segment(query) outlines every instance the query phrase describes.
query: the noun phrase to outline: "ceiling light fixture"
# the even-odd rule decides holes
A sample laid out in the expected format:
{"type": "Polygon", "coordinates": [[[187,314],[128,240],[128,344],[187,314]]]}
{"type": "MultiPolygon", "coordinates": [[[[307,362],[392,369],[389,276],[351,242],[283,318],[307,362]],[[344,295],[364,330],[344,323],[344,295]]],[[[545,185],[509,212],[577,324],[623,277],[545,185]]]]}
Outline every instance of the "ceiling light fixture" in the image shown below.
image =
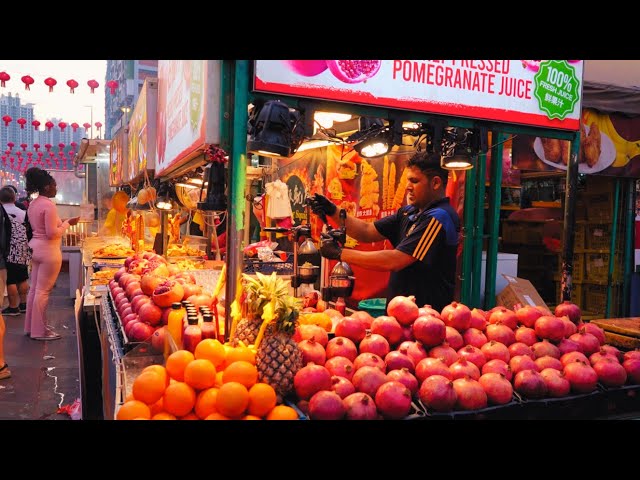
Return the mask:
{"type": "Polygon", "coordinates": [[[302,115],[297,110],[289,108],[287,104],[279,100],[272,100],[261,104],[256,100],[248,120],[248,131],[247,152],[268,157],[287,158],[295,154],[303,139],[302,115]]]}
{"type": "Polygon", "coordinates": [[[459,127],[444,127],[442,134],[441,153],[441,167],[450,170],[467,170],[473,168],[473,157],[478,155],[478,149],[476,148],[477,142],[478,131],[459,127]]]}

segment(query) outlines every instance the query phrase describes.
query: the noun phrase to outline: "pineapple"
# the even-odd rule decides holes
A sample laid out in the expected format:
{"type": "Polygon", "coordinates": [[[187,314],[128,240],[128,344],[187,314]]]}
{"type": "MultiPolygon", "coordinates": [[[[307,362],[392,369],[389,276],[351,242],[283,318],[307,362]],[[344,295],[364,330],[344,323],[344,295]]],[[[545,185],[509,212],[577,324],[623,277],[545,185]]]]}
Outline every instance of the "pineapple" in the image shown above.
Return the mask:
{"type": "Polygon", "coordinates": [[[294,376],[303,365],[303,355],[293,338],[302,301],[291,296],[287,295],[279,299],[276,306],[276,318],[266,326],[263,339],[259,343],[256,356],[256,364],[259,374],[259,381],[267,383],[273,387],[281,399],[294,390],[294,376]]]}
{"type": "Polygon", "coordinates": [[[240,340],[246,345],[251,345],[255,343],[260,328],[262,324],[261,316],[263,312],[264,306],[270,302],[272,298],[280,299],[288,294],[288,288],[286,282],[277,276],[275,271],[269,276],[256,272],[256,279],[249,275],[243,274],[247,296],[246,299],[247,315],[238,322],[231,343],[233,346],[237,346],[240,340]]]}

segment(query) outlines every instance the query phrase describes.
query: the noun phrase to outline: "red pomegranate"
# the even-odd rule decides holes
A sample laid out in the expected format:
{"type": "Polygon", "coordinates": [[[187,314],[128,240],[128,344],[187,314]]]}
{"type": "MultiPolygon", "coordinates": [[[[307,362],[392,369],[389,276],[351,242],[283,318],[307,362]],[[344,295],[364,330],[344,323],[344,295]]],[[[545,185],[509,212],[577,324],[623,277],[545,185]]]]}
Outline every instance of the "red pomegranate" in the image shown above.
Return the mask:
{"type": "Polygon", "coordinates": [[[513,397],[513,388],[509,380],[502,374],[489,372],[491,373],[482,374],[478,381],[486,393],[487,397],[489,403],[497,405],[503,405],[512,401],[513,397]]]}
{"type": "Polygon", "coordinates": [[[612,355],[616,357],[620,363],[624,360],[624,358],[623,354],[619,349],[614,346],[605,344],[601,346],[601,351],[603,351],[612,355]]]}
{"type": "Polygon", "coordinates": [[[371,353],[361,353],[354,359],[353,364],[356,371],[365,366],[369,366],[377,368],[384,372],[387,372],[385,361],[379,356],[375,354],[371,353]]]}
{"type": "Polygon", "coordinates": [[[526,355],[516,355],[510,359],[509,364],[511,370],[514,375],[522,371],[527,370],[533,370],[538,371],[538,368],[534,360],[530,357],[526,355]]]}
{"type": "Polygon", "coordinates": [[[351,381],[354,373],[355,372],[355,368],[351,360],[345,357],[340,356],[336,356],[326,360],[324,367],[329,371],[332,376],[336,376],[343,377],[351,381]]]}
{"type": "Polygon", "coordinates": [[[526,327],[530,328],[534,327],[536,320],[544,314],[537,308],[533,306],[527,305],[517,310],[515,313],[518,323],[526,327]]]}
{"type": "Polygon", "coordinates": [[[504,344],[508,346],[515,342],[515,334],[513,330],[506,326],[499,323],[497,324],[488,324],[485,333],[488,341],[496,341],[504,344]]]}
{"type": "Polygon", "coordinates": [[[415,302],[415,296],[397,296],[391,299],[387,307],[387,314],[395,318],[402,326],[409,326],[419,317],[419,309],[415,302]]]}
{"type": "Polygon", "coordinates": [[[326,353],[324,347],[318,342],[317,342],[312,338],[307,340],[303,340],[297,344],[302,352],[303,356],[303,364],[308,364],[306,363],[312,362],[318,365],[324,365],[326,361],[326,353]]]}
{"type": "Polygon", "coordinates": [[[509,361],[511,357],[508,347],[501,343],[493,341],[484,344],[480,349],[485,357],[487,361],[495,359],[499,359],[505,362],[509,361]]]}
{"type": "Polygon", "coordinates": [[[202,288],[201,286],[186,282],[182,284],[184,290],[183,299],[184,300],[185,300],[193,296],[193,297],[197,297],[203,293],[202,288]]]}
{"type": "Polygon", "coordinates": [[[326,355],[327,359],[337,356],[347,357],[350,361],[354,361],[357,355],[357,348],[353,341],[345,337],[333,337],[327,344],[326,349],[326,355]]]}
{"type": "Polygon", "coordinates": [[[499,307],[498,309],[493,311],[489,317],[487,321],[491,324],[500,323],[507,326],[513,330],[515,330],[518,324],[518,319],[515,312],[504,307],[499,307]]]}
{"type": "Polygon", "coordinates": [[[378,413],[376,405],[373,399],[367,394],[360,392],[356,392],[343,399],[343,403],[346,411],[345,418],[349,420],[376,420],[378,417],[378,413]]]}
{"type": "Polygon", "coordinates": [[[330,390],[332,385],[331,378],[331,373],[323,366],[312,364],[308,364],[300,369],[294,376],[294,388],[298,398],[308,400],[316,393],[322,390],[330,390]]]}
{"type": "Polygon", "coordinates": [[[351,382],[351,381],[344,377],[337,376],[333,375],[331,378],[332,382],[331,390],[335,392],[343,399],[352,394],[355,393],[355,388],[351,382]]]}
{"type": "Polygon", "coordinates": [[[130,340],[137,342],[142,342],[147,340],[155,331],[154,327],[146,323],[142,322],[130,322],[129,325],[134,324],[129,333],[130,340]]]}
{"type": "Polygon", "coordinates": [[[515,330],[515,338],[516,342],[523,343],[529,346],[531,346],[537,342],[538,342],[538,338],[536,334],[534,329],[522,325],[515,330]]]}
{"type": "Polygon", "coordinates": [[[364,323],[359,319],[348,316],[338,322],[335,328],[335,335],[348,338],[357,344],[366,336],[366,329],[364,323]]]}
{"type": "Polygon", "coordinates": [[[487,373],[498,373],[504,375],[507,380],[511,381],[513,375],[508,363],[500,359],[493,359],[486,362],[481,371],[483,375],[487,373]]]}
{"type": "Polygon", "coordinates": [[[310,77],[318,75],[323,72],[328,68],[325,60],[283,60],[283,62],[291,71],[295,73],[303,76],[310,77]]]}
{"type": "Polygon", "coordinates": [[[131,307],[135,314],[136,313],[137,313],[140,307],[141,306],[146,303],[150,302],[150,298],[148,296],[144,295],[140,295],[135,298],[131,301],[131,307]]]}
{"type": "Polygon", "coordinates": [[[581,311],[579,306],[569,301],[564,301],[557,305],[553,314],[557,317],[567,316],[574,324],[578,324],[581,318],[581,311]]]}
{"type": "Polygon", "coordinates": [[[487,395],[481,384],[475,379],[467,377],[453,379],[453,387],[457,396],[456,406],[463,410],[475,410],[487,407],[488,401],[487,395]]]}
{"type": "Polygon", "coordinates": [[[422,359],[416,366],[415,371],[415,375],[420,382],[424,381],[432,375],[440,375],[449,379],[453,379],[450,369],[442,359],[438,358],[429,358],[422,359]]]}
{"type": "Polygon", "coordinates": [[[531,348],[533,352],[535,358],[546,356],[550,356],[559,359],[562,355],[559,348],[555,345],[544,339],[543,341],[535,343],[531,348]]]}
{"type": "Polygon", "coordinates": [[[627,373],[624,367],[614,358],[606,357],[608,358],[603,358],[595,362],[591,368],[596,372],[599,382],[608,387],[618,387],[624,385],[627,380],[627,373]]]}
{"type": "Polygon", "coordinates": [[[622,364],[627,373],[628,377],[630,383],[635,384],[640,384],[640,359],[635,357],[630,357],[625,360],[622,364]]]}
{"type": "Polygon", "coordinates": [[[310,398],[308,408],[309,417],[313,420],[339,420],[343,418],[345,414],[345,408],[341,397],[335,391],[318,391],[310,398]]]}
{"type": "Polygon", "coordinates": [[[162,310],[155,303],[150,301],[151,302],[145,303],[138,308],[138,314],[140,321],[145,322],[153,326],[161,324],[162,310]]]}
{"type": "Polygon", "coordinates": [[[452,327],[446,325],[446,336],[445,340],[450,346],[456,350],[462,348],[465,344],[465,340],[463,336],[459,331],[452,327]]]}
{"type": "Polygon", "coordinates": [[[415,370],[415,365],[413,361],[407,354],[400,351],[391,351],[385,356],[384,361],[386,365],[386,372],[393,370],[405,368],[409,370],[412,374],[415,370]]]}
{"type": "Polygon", "coordinates": [[[464,345],[473,346],[477,348],[481,348],[488,341],[486,335],[481,331],[477,329],[473,328],[469,328],[464,332],[462,336],[464,341],[464,345]]]}
{"type": "Polygon", "coordinates": [[[563,371],[563,366],[559,359],[551,356],[540,356],[542,357],[536,358],[535,363],[537,367],[538,371],[543,372],[541,371],[547,368],[551,368],[559,371],[563,371]]]}
{"type": "Polygon", "coordinates": [[[160,353],[164,351],[165,342],[166,334],[166,326],[163,326],[156,329],[152,335],[151,339],[151,343],[152,347],[155,351],[155,352],[160,353]]]}
{"type": "Polygon", "coordinates": [[[598,376],[596,372],[589,364],[579,360],[569,363],[564,366],[564,372],[565,378],[571,383],[571,390],[580,393],[588,393],[594,391],[597,386],[598,376]]]}
{"type": "Polygon", "coordinates": [[[567,380],[562,372],[553,368],[546,368],[539,372],[546,386],[547,391],[547,395],[556,398],[565,396],[569,394],[571,387],[570,382],[567,380]]]}
{"type": "Polygon", "coordinates": [[[397,381],[403,384],[410,390],[412,397],[418,392],[419,386],[419,382],[418,380],[409,369],[405,368],[391,370],[387,373],[387,377],[388,381],[397,381]]]}
{"type": "Polygon", "coordinates": [[[382,315],[374,319],[371,326],[372,333],[376,333],[381,335],[386,338],[390,345],[396,345],[401,342],[403,335],[402,327],[394,317],[382,315]]]}
{"type": "Polygon", "coordinates": [[[445,342],[443,344],[435,347],[429,350],[428,355],[431,358],[438,358],[442,360],[448,367],[453,363],[458,360],[459,356],[456,350],[455,350],[445,342]]]}
{"type": "Polygon", "coordinates": [[[457,395],[450,378],[440,375],[432,375],[423,381],[418,392],[418,396],[422,403],[428,408],[438,412],[447,412],[453,410],[457,400],[457,395]]]}
{"type": "Polygon", "coordinates": [[[207,308],[212,308],[213,304],[213,299],[210,295],[203,293],[191,296],[186,299],[190,302],[198,309],[202,306],[209,307],[207,308]]]}
{"type": "Polygon", "coordinates": [[[478,367],[479,371],[486,362],[486,359],[480,348],[476,347],[472,345],[467,345],[457,351],[459,358],[463,358],[475,364],[478,367]]]}
{"type": "Polygon", "coordinates": [[[370,366],[363,366],[354,373],[352,382],[357,391],[365,393],[375,399],[375,395],[379,387],[387,381],[386,374],[378,368],[370,366]]]}
{"type": "Polygon", "coordinates": [[[351,317],[361,321],[364,325],[366,329],[370,329],[373,321],[374,319],[368,312],[364,311],[355,311],[351,316],[351,317]]]}
{"type": "Polygon", "coordinates": [[[326,347],[328,342],[328,335],[326,330],[318,325],[312,324],[301,324],[297,326],[293,337],[294,341],[299,342],[303,340],[307,340],[312,339],[324,347],[326,347]]]}
{"type": "Polygon", "coordinates": [[[373,353],[377,355],[382,358],[390,351],[390,347],[388,342],[386,338],[381,335],[370,332],[367,332],[365,336],[362,340],[359,345],[359,351],[362,353],[373,353]]]}
{"type": "Polygon", "coordinates": [[[640,359],[640,349],[634,349],[636,350],[631,350],[624,353],[623,356],[623,361],[626,360],[634,358],[639,359],[640,359]]]}
{"type": "Polygon", "coordinates": [[[595,324],[591,323],[583,323],[578,326],[578,330],[583,330],[587,333],[590,333],[598,339],[600,345],[604,345],[606,342],[605,334],[604,330],[595,324]]]}
{"type": "Polygon", "coordinates": [[[618,357],[614,354],[608,352],[602,348],[600,350],[594,353],[589,356],[589,363],[592,367],[597,362],[605,358],[611,359],[619,363],[618,357]]]}
{"type": "Polygon", "coordinates": [[[487,319],[486,313],[482,310],[474,307],[471,311],[471,318],[469,328],[475,328],[481,331],[484,331],[488,322],[487,323],[486,317],[487,319]]]}
{"type": "Polygon", "coordinates": [[[535,359],[534,354],[532,348],[525,344],[520,342],[516,342],[507,347],[511,358],[520,355],[524,355],[528,356],[532,359],[535,359]]]}
{"type": "Polygon", "coordinates": [[[542,339],[548,339],[554,341],[560,341],[564,336],[565,329],[563,321],[554,316],[540,316],[535,322],[534,329],[538,337],[542,339]]]}
{"type": "Polygon", "coordinates": [[[363,82],[371,78],[377,74],[381,66],[381,60],[327,60],[326,63],[331,73],[340,81],[350,84],[363,82]]]}
{"type": "Polygon", "coordinates": [[[547,387],[545,382],[540,373],[536,370],[524,370],[515,374],[513,383],[515,391],[517,392],[526,398],[534,399],[539,398],[543,398],[547,393],[547,387]]]}
{"type": "Polygon", "coordinates": [[[441,313],[441,317],[446,325],[450,326],[461,332],[462,332],[469,328],[471,320],[471,312],[468,307],[461,303],[455,301],[444,307],[441,313]]]}
{"type": "Polygon", "coordinates": [[[423,317],[418,317],[412,325],[413,337],[427,347],[435,346],[441,344],[446,338],[446,332],[445,323],[440,319],[430,316],[423,317]]]}
{"type": "Polygon", "coordinates": [[[469,377],[476,380],[480,377],[480,371],[478,367],[474,363],[467,360],[463,358],[458,358],[460,359],[453,363],[449,368],[453,380],[460,378],[469,377]]]}
{"type": "MultiPolygon", "coordinates": [[[[428,357],[428,353],[423,344],[417,341],[411,341],[406,347],[406,353],[413,361],[415,366],[421,360],[428,357]]],[[[398,349],[401,351],[403,349],[398,349]]]]}
{"type": "Polygon", "coordinates": [[[599,340],[595,336],[590,333],[588,333],[582,328],[579,332],[570,336],[569,339],[575,341],[579,346],[581,351],[588,357],[592,354],[600,350],[600,345],[599,340]]]}
{"type": "Polygon", "coordinates": [[[155,304],[161,307],[170,307],[172,303],[181,301],[183,297],[184,291],[182,285],[172,280],[166,280],[160,284],[153,290],[152,299],[155,304]]]}
{"type": "Polygon", "coordinates": [[[569,317],[565,315],[566,316],[558,317],[563,321],[565,329],[564,337],[567,338],[577,332],[577,325],[572,322],[569,318],[569,317]]]}
{"type": "Polygon", "coordinates": [[[582,352],[578,351],[573,351],[563,354],[560,358],[560,360],[563,365],[564,366],[577,360],[581,361],[588,364],[589,362],[588,358],[582,352]]]}
{"type": "Polygon", "coordinates": [[[436,317],[437,318],[441,319],[441,317],[440,312],[439,312],[431,307],[432,306],[427,304],[422,307],[419,308],[419,316],[424,316],[431,315],[436,317]]]}
{"type": "Polygon", "coordinates": [[[566,353],[574,351],[580,351],[580,345],[576,342],[568,338],[564,338],[558,343],[558,347],[562,357],[566,353]]]}
{"type": "Polygon", "coordinates": [[[379,412],[387,419],[401,419],[407,416],[411,409],[412,395],[410,390],[402,383],[393,380],[386,382],[379,387],[375,395],[375,402],[379,412]]]}

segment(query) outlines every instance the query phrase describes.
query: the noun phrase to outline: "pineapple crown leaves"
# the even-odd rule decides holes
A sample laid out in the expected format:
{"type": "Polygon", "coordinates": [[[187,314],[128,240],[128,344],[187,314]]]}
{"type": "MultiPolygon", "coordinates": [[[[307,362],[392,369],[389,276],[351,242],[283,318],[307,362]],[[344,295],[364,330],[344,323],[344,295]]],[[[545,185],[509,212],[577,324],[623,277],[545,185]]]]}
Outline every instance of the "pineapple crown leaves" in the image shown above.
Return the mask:
{"type": "Polygon", "coordinates": [[[277,315],[276,326],[276,330],[291,334],[293,333],[298,322],[299,312],[302,307],[302,300],[289,295],[287,295],[278,299],[276,310],[277,315]]]}
{"type": "Polygon", "coordinates": [[[247,274],[243,274],[243,279],[245,283],[245,289],[247,293],[247,300],[249,311],[259,316],[262,315],[264,307],[274,298],[278,300],[288,295],[288,288],[286,283],[282,279],[278,278],[275,272],[270,275],[264,275],[257,271],[255,278],[247,274]]]}

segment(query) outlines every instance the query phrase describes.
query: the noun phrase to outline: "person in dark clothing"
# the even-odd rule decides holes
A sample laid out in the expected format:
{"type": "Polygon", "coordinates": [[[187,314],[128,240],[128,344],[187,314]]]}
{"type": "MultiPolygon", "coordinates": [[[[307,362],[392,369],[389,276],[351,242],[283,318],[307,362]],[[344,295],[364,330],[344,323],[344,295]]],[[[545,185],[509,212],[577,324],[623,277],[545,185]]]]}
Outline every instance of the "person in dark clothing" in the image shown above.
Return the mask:
{"type": "MultiPolygon", "coordinates": [[[[430,305],[439,312],[454,299],[456,263],[456,252],[460,234],[460,220],[445,194],[448,172],[440,167],[440,154],[418,152],[408,162],[407,205],[398,209],[396,213],[371,223],[349,216],[346,220],[347,233],[360,242],[373,242],[389,239],[395,250],[365,251],[343,249],[324,233],[321,242],[321,253],[325,258],[342,260],[348,263],[371,269],[391,272],[387,294],[387,304],[395,295],[415,296],[418,306],[430,305]]],[[[325,214],[338,223],[339,213],[336,205],[322,195],[317,194],[311,200],[311,209],[318,214],[325,214]]]]}
{"type": "MultiPolygon", "coordinates": [[[[7,272],[6,260],[9,253],[11,234],[11,222],[4,208],[0,204],[0,295],[0,299],[4,300],[4,294],[6,286],[7,272]]],[[[4,338],[6,330],[6,325],[2,313],[0,313],[0,380],[12,377],[11,373],[6,362],[4,354],[4,338]]]]}

